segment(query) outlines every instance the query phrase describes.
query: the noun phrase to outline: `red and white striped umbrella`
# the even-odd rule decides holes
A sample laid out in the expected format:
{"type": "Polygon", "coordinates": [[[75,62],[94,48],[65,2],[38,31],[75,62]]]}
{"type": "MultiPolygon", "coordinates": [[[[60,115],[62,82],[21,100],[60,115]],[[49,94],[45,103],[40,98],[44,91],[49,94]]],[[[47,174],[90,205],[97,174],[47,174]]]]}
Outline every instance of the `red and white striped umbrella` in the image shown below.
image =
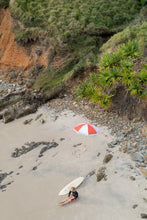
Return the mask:
{"type": "Polygon", "coordinates": [[[75,131],[78,133],[85,135],[96,135],[100,130],[100,129],[92,124],[83,123],[79,125],[74,128],[74,132],[75,131]]]}

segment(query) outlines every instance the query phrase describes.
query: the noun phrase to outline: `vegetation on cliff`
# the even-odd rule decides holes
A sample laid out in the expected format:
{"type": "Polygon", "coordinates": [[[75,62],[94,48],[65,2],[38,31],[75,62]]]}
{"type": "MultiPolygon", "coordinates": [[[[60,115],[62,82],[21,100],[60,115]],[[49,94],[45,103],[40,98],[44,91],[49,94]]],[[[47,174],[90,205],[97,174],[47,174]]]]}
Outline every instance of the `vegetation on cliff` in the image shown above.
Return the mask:
{"type": "Polygon", "coordinates": [[[98,66],[99,70],[99,74],[95,73],[90,75],[89,81],[84,81],[82,85],[76,90],[79,97],[87,97],[94,101],[98,101],[103,106],[110,106],[111,98],[115,95],[117,85],[121,82],[132,94],[142,98],[146,97],[146,68],[145,64],[146,38],[146,16],[145,18],[147,0],[89,0],[72,0],[68,1],[62,0],[45,0],[42,2],[39,0],[9,0],[1,0],[0,7],[5,8],[9,6],[11,14],[14,19],[15,26],[13,28],[15,35],[15,40],[18,44],[23,46],[35,44],[45,44],[48,52],[48,65],[38,76],[33,88],[41,89],[45,92],[46,96],[51,97],[57,92],[63,89],[65,81],[80,74],[87,69],[90,71],[98,66]],[[139,69],[134,68],[138,63],[139,69]],[[105,43],[111,36],[112,38],[105,44],[105,43]]]}
{"type": "Polygon", "coordinates": [[[130,91],[131,95],[134,95],[140,99],[145,99],[147,96],[147,59],[146,55],[147,51],[147,22],[135,24],[130,26],[121,32],[113,36],[108,42],[104,44],[100,50],[101,51],[101,55],[98,61],[99,72],[90,74],[90,77],[81,84],[76,91],[79,99],[85,97],[95,102],[98,102],[101,106],[105,107],[109,106],[111,102],[111,98],[115,95],[117,91],[117,87],[121,84],[123,84],[126,90],[130,91]]]}
{"type": "Polygon", "coordinates": [[[105,0],[72,0],[68,1],[60,0],[45,0],[42,2],[39,0],[34,1],[32,0],[10,0],[10,11],[13,18],[20,22],[14,27],[15,37],[15,41],[20,44],[24,45],[27,43],[34,43],[38,40],[43,41],[48,38],[48,45],[47,45],[49,53],[48,62],[48,66],[38,77],[35,84],[35,88],[41,88],[49,97],[55,90],[63,87],[63,82],[72,77],[79,74],[86,69],[96,66],[100,46],[111,36],[123,29],[133,20],[134,20],[139,13],[145,2],[136,0],[115,0],[111,1],[105,0]],[[65,58],[65,60],[57,69],[54,64],[57,57],[65,58]]]}
{"type": "Polygon", "coordinates": [[[9,5],[9,0],[1,0],[0,3],[0,8],[7,8],[9,5]]]}

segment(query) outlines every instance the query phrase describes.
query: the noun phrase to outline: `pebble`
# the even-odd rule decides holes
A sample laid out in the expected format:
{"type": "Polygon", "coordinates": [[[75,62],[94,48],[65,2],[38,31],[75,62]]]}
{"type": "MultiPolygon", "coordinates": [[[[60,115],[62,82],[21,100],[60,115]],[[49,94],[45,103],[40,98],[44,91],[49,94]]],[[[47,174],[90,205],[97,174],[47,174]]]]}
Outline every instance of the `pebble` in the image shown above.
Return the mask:
{"type": "Polygon", "coordinates": [[[139,205],[135,204],[131,207],[134,209],[138,207],[138,206],[139,205]]]}
{"type": "Polygon", "coordinates": [[[137,180],[136,179],[135,177],[131,176],[130,175],[130,179],[133,181],[137,180]]]}

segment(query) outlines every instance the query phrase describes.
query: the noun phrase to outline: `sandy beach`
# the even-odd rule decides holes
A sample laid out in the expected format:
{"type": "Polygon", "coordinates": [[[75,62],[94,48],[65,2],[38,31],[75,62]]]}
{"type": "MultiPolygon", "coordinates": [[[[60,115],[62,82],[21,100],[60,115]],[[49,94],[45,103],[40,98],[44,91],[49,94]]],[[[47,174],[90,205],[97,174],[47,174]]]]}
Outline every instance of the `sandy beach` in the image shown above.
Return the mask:
{"type": "Polygon", "coordinates": [[[35,113],[9,123],[5,124],[0,120],[0,169],[1,173],[11,173],[2,181],[1,185],[7,184],[6,188],[0,191],[0,218],[3,220],[79,220],[125,220],[137,220],[141,219],[140,214],[147,212],[147,204],[143,198],[147,198],[147,181],[141,172],[135,166],[135,162],[130,159],[130,156],[119,151],[119,145],[112,149],[108,148],[107,144],[115,139],[107,128],[94,124],[100,128],[100,134],[93,136],[88,136],[80,135],[74,132],[73,128],[80,123],[85,122],[91,122],[82,115],[78,115],[71,111],[66,111],[56,114],[54,110],[48,108],[44,105],[35,113]],[[78,189],[79,195],[79,199],[63,207],[58,207],[58,202],[62,200],[66,196],[58,196],[59,191],[67,184],[71,181],[80,176],[85,176],[92,171],[97,172],[99,168],[105,166],[107,178],[97,182],[95,174],[86,178],[78,189]],[[42,142],[40,141],[52,142],[56,142],[58,146],[50,149],[44,153],[42,157],[38,157],[43,145],[40,145],[31,151],[16,158],[10,157],[16,148],[20,148],[28,142],[42,142]],[[114,157],[105,165],[102,163],[106,153],[111,153],[114,157]],[[33,119],[30,123],[24,125],[23,121],[33,119]],[[38,114],[43,114],[38,120],[35,120],[38,114]],[[41,123],[42,118],[46,123],[41,123]],[[133,176],[134,180],[129,179],[133,176]],[[132,207],[136,204],[136,208],[132,207]]]}

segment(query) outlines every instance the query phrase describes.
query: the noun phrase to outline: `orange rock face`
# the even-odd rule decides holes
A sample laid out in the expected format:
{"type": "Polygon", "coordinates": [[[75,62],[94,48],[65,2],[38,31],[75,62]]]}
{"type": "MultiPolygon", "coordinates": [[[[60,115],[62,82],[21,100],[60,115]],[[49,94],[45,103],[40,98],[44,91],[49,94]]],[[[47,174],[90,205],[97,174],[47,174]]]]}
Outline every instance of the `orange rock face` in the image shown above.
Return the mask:
{"type": "Polygon", "coordinates": [[[45,55],[43,54],[39,57],[38,55],[34,53],[33,55],[29,56],[26,53],[24,48],[18,45],[14,42],[14,37],[15,39],[14,33],[11,31],[12,27],[12,23],[11,16],[8,9],[1,9],[0,12],[0,70],[6,70],[14,68],[15,69],[22,68],[20,69],[25,70],[36,64],[40,64],[46,66],[47,64],[47,59],[45,55]]]}

